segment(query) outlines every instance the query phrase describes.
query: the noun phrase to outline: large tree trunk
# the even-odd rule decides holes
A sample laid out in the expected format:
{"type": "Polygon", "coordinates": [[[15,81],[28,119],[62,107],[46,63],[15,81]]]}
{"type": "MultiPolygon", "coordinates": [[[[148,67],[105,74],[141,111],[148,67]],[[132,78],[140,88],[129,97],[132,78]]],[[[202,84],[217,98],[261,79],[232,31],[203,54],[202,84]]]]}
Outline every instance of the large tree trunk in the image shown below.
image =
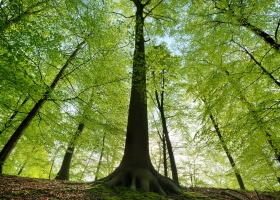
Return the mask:
{"type": "Polygon", "coordinates": [[[179,193],[181,192],[178,187],[174,184],[172,180],[161,175],[156,171],[152,165],[149,153],[148,123],[147,110],[146,85],[146,75],[144,37],[143,31],[144,23],[143,9],[150,1],[141,4],[142,0],[132,0],[136,7],[135,43],[135,48],[134,52],[132,82],[131,93],[128,117],[128,121],[126,138],[124,154],[121,162],[118,168],[111,174],[100,181],[106,181],[105,185],[109,187],[113,187],[118,185],[129,186],[132,190],[136,190],[136,188],[140,188],[144,191],[154,191],[165,195],[164,189],[179,193]]]}
{"type": "Polygon", "coordinates": [[[4,163],[16,145],[18,141],[26,129],[30,124],[37,114],[41,108],[50,96],[53,91],[57,85],[65,70],[76,56],[78,52],[83,46],[85,44],[85,40],[79,44],[70,56],[53,81],[49,89],[45,92],[43,96],[35,105],[12,135],[8,141],[5,145],[0,153],[0,174],[2,174],[2,171],[4,163]]]}
{"type": "Polygon", "coordinates": [[[222,146],[225,152],[230,163],[237,180],[240,188],[241,190],[245,190],[245,186],[242,178],[240,174],[238,169],[237,168],[233,158],[226,144],[219,128],[218,124],[214,118],[212,114],[210,114],[210,118],[212,122],[218,136],[222,146]]]}

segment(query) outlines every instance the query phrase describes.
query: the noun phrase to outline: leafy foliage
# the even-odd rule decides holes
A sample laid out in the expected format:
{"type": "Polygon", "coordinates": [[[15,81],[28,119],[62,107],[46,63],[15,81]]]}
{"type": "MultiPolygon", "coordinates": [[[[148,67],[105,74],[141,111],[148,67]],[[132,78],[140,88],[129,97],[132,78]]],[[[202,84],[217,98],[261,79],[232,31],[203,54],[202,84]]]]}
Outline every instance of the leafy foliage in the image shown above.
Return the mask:
{"type": "MultiPolygon", "coordinates": [[[[155,108],[155,90],[165,92],[165,110],[181,183],[188,186],[207,186],[237,188],[238,185],[209,115],[213,115],[223,135],[225,143],[233,157],[247,189],[270,190],[279,190],[280,145],[279,126],[279,79],[279,1],[265,1],[193,0],[185,1],[172,0],[168,1],[152,1],[145,11],[146,17],[146,24],[144,28],[147,51],[147,83],[150,131],[152,138],[150,142],[152,160],[158,170],[162,170],[161,144],[157,135],[162,133],[159,115],[155,108]],[[162,81],[163,75],[165,80],[164,85],[162,81]]],[[[66,148],[82,120],[86,129],[76,142],[76,149],[71,168],[71,180],[94,180],[101,152],[104,150],[98,176],[103,177],[109,174],[119,162],[123,153],[130,86],[133,45],[133,17],[134,9],[132,1],[109,1],[63,0],[55,1],[33,0],[15,1],[0,1],[0,148],[2,149],[12,134],[45,92],[50,90],[50,85],[80,41],[85,41],[85,45],[71,62],[49,98],[26,130],[4,167],[4,173],[24,176],[54,178],[66,148]],[[91,106],[87,106],[92,91],[94,93],[91,106]],[[101,143],[105,136],[105,144],[101,143]]]]}

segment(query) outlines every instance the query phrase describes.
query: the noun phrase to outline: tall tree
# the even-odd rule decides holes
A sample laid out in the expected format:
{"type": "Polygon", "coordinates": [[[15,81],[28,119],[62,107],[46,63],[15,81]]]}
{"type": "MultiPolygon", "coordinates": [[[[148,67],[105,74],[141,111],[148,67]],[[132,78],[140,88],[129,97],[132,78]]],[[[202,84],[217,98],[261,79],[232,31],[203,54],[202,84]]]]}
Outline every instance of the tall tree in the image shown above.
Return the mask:
{"type": "Polygon", "coordinates": [[[89,114],[89,110],[90,112],[93,103],[94,91],[94,89],[92,89],[91,94],[89,100],[86,105],[83,111],[82,115],[81,120],[76,131],[70,141],[65,153],[61,166],[57,175],[55,178],[55,179],[60,180],[69,180],[69,174],[71,162],[74,152],[77,141],[82,133],[85,127],[85,123],[84,122],[89,114]]]}
{"type": "Polygon", "coordinates": [[[219,126],[214,117],[211,113],[209,116],[212,122],[218,137],[223,148],[226,154],[232,168],[238,182],[239,186],[241,190],[245,190],[245,186],[243,180],[234,160],[232,155],[228,147],[227,146],[222,134],[220,130],[219,126]]]}
{"type": "MultiPolygon", "coordinates": [[[[275,14],[277,9],[275,6],[276,1],[244,1],[216,0],[214,1],[190,1],[190,6],[187,7],[189,15],[186,15],[187,23],[185,30],[190,38],[188,45],[188,49],[192,49],[190,53],[186,53],[186,67],[190,69],[188,75],[189,89],[198,95],[194,97],[207,96],[209,105],[203,113],[203,122],[206,122],[211,112],[213,116],[219,117],[219,127],[222,133],[230,151],[235,153],[239,168],[247,188],[253,185],[257,185],[263,173],[270,177],[272,183],[276,178],[269,168],[265,160],[274,159],[274,154],[271,150],[279,148],[278,141],[278,137],[275,131],[279,127],[277,121],[279,114],[279,104],[276,99],[279,99],[279,81],[278,77],[279,67],[276,63],[279,59],[278,43],[279,16],[275,14]],[[253,106],[253,113],[246,108],[246,104],[240,102],[240,92],[245,95],[253,106]],[[269,131],[274,147],[270,148],[271,146],[264,131],[266,127],[270,127],[271,131],[269,131]],[[252,166],[258,160],[260,169],[252,166]],[[255,121],[252,116],[254,112],[259,118],[255,121]],[[244,169],[251,171],[244,174],[244,169]],[[258,178],[252,179],[253,175],[258,178]],[[199,34],[203,30],[204,34],[199,34]],[[196,86],[191,89],[191,85],[196,86]]],[[[211,128],[208,127],[207,134],[208,139],[213,140],[211,128]]]]}
{"type": "Polygon", "coordinates": [[[169,160],[172,177],[173,181],[179,186],[179,181],[177,168],[175,160],[174,151],[172,147],[172,142],[170,136],[170,129],[168,126],[172,126],[172,122],[176,121],[176,125],[179,122],[172,116],[176,115],[178,118],[180,114],[176,108],[181,104],[179,96],[181,90],[176,85],[181,84],[179,79],[181,75],[179,75],[181,63],[181,59],[177,56],[172,55],[165,42],[159,45],[153,45],[148,49],[147,58],[148,74],[152,77],[148,81],[148,91],[154,91],[154,93],[149,92],[149,100],[152,100],[156,107],[156,111],[159,116],[160,125],[162,129],[163,134],[158,134],[162,142],[163,156],[163,163],[165,176],[167,173],[167,160],[166,149],[168,152],[169,160]]]}
{"type": "MultiPolygon", "coordinates": [[[[111,187],[118,185],[130,186],[131,190],[135,190],[139,187],[144,191],[155,191],[162,194],[165,194],[164,190],[170,190],[174,192],[180,193],[179,188],[169,179],[159,174],[154,168],[151,162],[149,151],[148,123],[147,110],[146,78],[145,48],[144,31],[144,21],[147,15],[144,16],[144,8],[150,4],[149,0],[143,3],[143,0],[132,0],[136,8],[135,17],[136,15],[135,26],[135,43],[133,59],[133,65],[132,80],[131,93],[128,116],[128,121],[124,154],[120,164],[113,173],[100,180],[104,181],[106,186],[111,187]]],[[[157,5],[150,10],[151,11],[163,1],[160,1],[157,5]]]]}
{"type": "Polygon", "coordinates": [[[64,72],[70,64],[73,59],[75,58],[78,53],[83,47],[85,43],[85,41],[81,41],[77,46],[63,66],[59,71],[49,88],[44,94],[42,98],[37,102],[31,110],[18,127],[12,135],[1,151],[0,154],[0,174],[2,174],[2,169],[5,162],[16,145],[18,141],[19,140],[26,129],[30,124],[44,104],[48,99],[53,91],[57,85],[59,81],[64,74],[64,72]]]}
{"type": "Polygon", "coordinates": [[[179,182],[177,169],[174,155],[171,142],[170,139],[167,125],[165,113],[164,108],[164,95],[165,79],[164,77],[165,71],[163,68],[162,73],[162,82],[161,87],[162,91],[160,91],[160,96],[157,90],[155,92],[157,107],[160,113],[160,115],[162,126],[164,136],[163,139],[164,143],[162,144],[165,145],[165,141],[167,147],[170,163],[171,168],[172,176],[173,181],[178,185],[179,185],[179,182]]]}
{"type": "MultiPolygon", "coordinates": [[[[277,137],[274,137],[275,134],[273,134],[270,128],[265,126],[265,123],[264,123],[262,118],[259,117],[257,111],[255,110],[253,105],[249,102],[248,101],[244,95],[240,92],[240,98],[241,102],[245,104],[250,114],[257,124],[259,128],[264,134],[267,140],[268,145],[269,144],[274,155],[275,160],[279,163],[280,163],[280,150],[279,150],[277,137]]],[[[276,177],[279,183],[280,183],[280,177],[276,175],[276,177]]]]}
{"type": "Polygon", "coordinates": [[[102,139],[102,145],[100,154],[96,170],[95,176],[95,180],[98,180],[99,174],[100,169],[101,165],[104,152],[105,140],[106,136],[105,132],[102,139]]]}

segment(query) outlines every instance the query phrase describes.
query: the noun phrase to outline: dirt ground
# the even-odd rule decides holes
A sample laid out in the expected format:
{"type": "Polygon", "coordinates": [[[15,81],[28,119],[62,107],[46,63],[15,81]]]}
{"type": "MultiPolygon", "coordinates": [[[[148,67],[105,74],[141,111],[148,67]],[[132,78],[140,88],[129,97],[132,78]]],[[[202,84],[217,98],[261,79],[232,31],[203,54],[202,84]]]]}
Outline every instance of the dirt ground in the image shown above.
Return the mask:
{"type": "MultiPolygon", "coordinates": [[[[87,190],[93,186],[88,183],[77,183],[68,181],[64,181],[41,179],[29,178],[7,175],[0,175],[0,199],[4,200],[31,199],[38,199],[42,200],[57,199],[78,199],[85,200],[90,199],[94,200],[109,199],[140,199],[143,197],[136,196],[134,197],[130,195],[130,197],[124,196],[123,197],[123,193],[114,192],[98,190],[100,192],[88,192],[87,190]]],[[[205,199],[228,200],[274,200],[280,199],[280,192],[274,193],[262,193],[254,191],[248,192],[241,192],[236,190],[213,188],[183,188],[184,194],[182,195],[170,195],[166,197],[157,197],[153,196],[153,199],[183,200],[184,199],[205,199]]]]}

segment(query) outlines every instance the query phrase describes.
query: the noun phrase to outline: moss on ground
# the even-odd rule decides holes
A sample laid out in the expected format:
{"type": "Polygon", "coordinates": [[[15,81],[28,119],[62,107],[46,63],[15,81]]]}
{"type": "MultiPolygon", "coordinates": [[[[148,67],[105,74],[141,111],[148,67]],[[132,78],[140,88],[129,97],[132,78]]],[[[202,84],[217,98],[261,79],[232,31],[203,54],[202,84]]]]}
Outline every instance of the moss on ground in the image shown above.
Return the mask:
{"type": "Polygon", "coordinates": [[[118,187],[111,189],[108,188],[102,185],[94,185],[93,187],[87,190],[88,193],[90,197],[94,197],[99,199],[108,200],[171,200],[169,199],[177,200],[181,200],[185,199],[186,200],[190,199],[195,200],[203,199],[205,200],[210,199],[205,196],[201,194],[193,192],[183,191],[183,193],[179,195],[175,194],[170,194],[166,196],[162,196],[153,192],[133,191],[135,192],[129,190],[129,188],[122,187],[118,187]]]}

